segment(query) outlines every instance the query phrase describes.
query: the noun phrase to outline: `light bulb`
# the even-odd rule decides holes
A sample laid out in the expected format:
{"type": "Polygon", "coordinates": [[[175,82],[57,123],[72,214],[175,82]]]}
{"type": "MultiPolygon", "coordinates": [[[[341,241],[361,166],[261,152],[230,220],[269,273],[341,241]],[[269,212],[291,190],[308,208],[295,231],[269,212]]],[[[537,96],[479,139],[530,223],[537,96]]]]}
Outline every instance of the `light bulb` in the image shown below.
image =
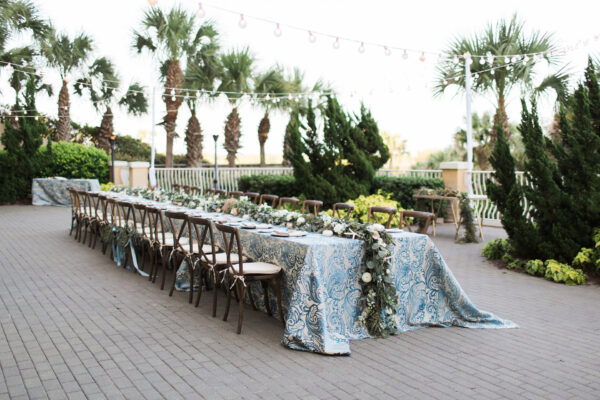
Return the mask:
{"type": "Polygon", "coordinates": [[[453,61],[456,65],[459,61],[459,57],[456,55],[454,55],[453,57],[453,61]]]}
{"type": "Polygon", "coordinates": [[[365,47],[363,42],[362,41],[358,49],[359,53],[361,53],[361,54],[365,52],[365,47]]]}
{"type": "Polygon", "coordinates": [[[529,57],[526,55],[523,56],[523,61],[527,63],[529,61],[529,57]]]}
{"type": "Polygon", "coordinates": [[[270,96],[268,93],[265,98],[265,100],[268,100],[266,101],[270,100],[270,96]]]}
{"type": "Polygon", "coordinates": [[[510,61],[509,57],[505,57],[504,60],[504,61],[507,65],[510,61]]]}
{"type": "Polygon", "coordinates": [[[408,59],[408,53],[406,49],[405,49],[402,56],[403,59],[406,60],[408,59]]]}
{"type": "Polygon", "coordinates": [[[419,58],[420,61],[423,62],[425,61],[425,55],[423,51],[421,55],[419,58]]]}
{"type": "Polygon", "coordinates": [[[515,56],[514,55],[511,59],[512,64],[513,63],[516,63],[517,61],[517,57],[515,56]]]}
{"type": "Polygon", "coordinates": [[[64,77],[63,80],[63,82],[68,83],[69,81],[70,80],[66,77],[64,77]]]}
{"type": "Polygon", "coordinates": [[[240,14],[240,19],[238,23],[238,26],[243,29],[247,27],[247,21],[245,19],[243,14],[240,14]]]}
{"type": "Polygon", "coordinates": [[[390,56],[391,54],[391,50],[386,46],[384,46],[384,53],[386,56],[390,56]]]}
{"type": "Polygon", "coordinates": [[[38,121],[39,119],[40,118],[36,115],[34,118],[35,121],[38,121]]]}
{"type": "Polygon", "coordinates": [[[276,37],[280,37],[282,35],[282,31],[281,31],[279,23],[278,24],[277,22],[276,27],[274,31],[274,34],[276,37]]]}
{"type": "Polygon", "coordinates": [[[171,99],[171,101],[175,102],[176,101],[176,97],[174,96],[172,96],[171,99]]]}
{"type": "Polygon", "coordinates": [[[494,62],[494,56],[489,55],[487,61],[489,64],[493,66],[494,62]]]}
{"type": "Polygon", "coordinates": [[[40,76],[41,74],[40,70],[38,69],[36,69],[34,73],[35,73],[36,76],[40,76]]]}
{"type": "Polygon", "coordinates": [[[495,70],[493,68],[491,71],[490,69],[490,74],[493,75],[495,74],[495,70]]]}
{"type": "Polygon", "coordinates": [[[479,62],[480,62],[481,65],[483,65],[487,62],[486,61],[484,57],[481,57],[479,62]]]}
{"type": "Polygon", "coordinates": [[[206,13],[204,9],[203,8],[202,3],[199,2],[198,5],[197,16],[200,18],[202,18],[206,16],[206,13]]]}
{"type": "Polygon", "coordinates": [[[443,85],[447,85],[448,83],[448,82],[445,78],[443,81],[443,85]]]}
{"type": "Polygon", "coordinates": [[[158,2],[158,0],[148,0],[149,5],[151,6],[155,6],[158,2]]]}
{"type": "Polygon", "coordinates": [[[316,41],[316,37],[310,30],[309,32],[309,37],[308,39],[310,43],[315,43],[316,41]]]}
{"type": "Polygon", "coordinates": [[[288,94],[288,99],[291,100],[292,100],[292,95],[290,94],[288,94]]]}
{"type": "Polygon", "coordinates": [[[339,38],[336,38],[336,39],[333,44],[333,48],[335,49],[339,49],[340,47],[340,43],[339,38]]]}

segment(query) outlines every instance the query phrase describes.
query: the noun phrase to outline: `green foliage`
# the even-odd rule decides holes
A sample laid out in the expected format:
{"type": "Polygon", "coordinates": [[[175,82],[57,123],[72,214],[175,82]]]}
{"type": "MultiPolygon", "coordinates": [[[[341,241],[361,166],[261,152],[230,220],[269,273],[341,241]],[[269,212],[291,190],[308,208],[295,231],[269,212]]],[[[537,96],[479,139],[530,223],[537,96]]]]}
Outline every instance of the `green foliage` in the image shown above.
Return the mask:
{"type": "Polygon", "coordinates": [[[459,207],[460,205],[461,224],[465,230],[465,234],[459,240],[460,242],[465,243],[477,243],[478,241],[476,230],[474,222],[473,212],[470,201],[466,193],[462,193],[460,198],[459,207]]]}
{"type": "Polygon", "coordinates": [[[275,194],[281,197],[297,197],[300,191],[297,187],[295,178],[290,175],[251,175],[249,176],[243,176],[238,179],[238,187],[240,191],[247,192],[257,192],[263,194],[275,194]]]}
{"type": "Polygon", "coordinates": [[[503,238],[497,238],[486,243],[482,249],[481,254],[487,258],[491,260],[497,260],[502,258],[502,257],[507,251],[510,247],[508,240],[503,238]]]}
{"type": "Polygon", "coordinates": [[[531,275],[538,276],[545,276],[546,268],[546,267],[543,261],[538,259],[533,259],[535,260],[528,260],[525,265],[525,272],[531,275]]]}
{"type": "Polygon", "coordinates": [[[513,259],[513,260],[506,264],[506,268],[510,270],[523,270],[526,266],[526,261],[521,259],[513,259]]]}
{"type": "MultiPolygon", "coordinates": [[[[368,216],[368,211],[370,207],[375,206],[393,207],[400,210],[401,205],[393,200],[390,193],[386,193],[379,189],[377,193],[367,196],[362,195],[355,199],[346,201],[347,203],[354,204],[355,208],[353,218],[363,222],[367,222],[368,216]]],[[[375,216],[378,223],[385,225],[388,219],[388,214],[376,214],[375,216]]]]}
{"type": "Polygon", "coordinates": [[[344,112],[336,99],[329,96],[323,114],[323,137],[318,133],[316,116],[311,102],[309,102],[305,117],[300,116],[298,111],[292,113],[286,135],[289,148],[285,150],[285,158],[291,162],[297,182],[302,182],[304,194],[309,198],[322,200],[327,207],[336,202],[357,198],[370,192],[376,169],[380,168],[389,158],[389,151],[383,142],[375,122],[370,113],[365,107],[361,107],[360,115],[351,116],[344,112]]]}
{"type": "MultiPolygon", "coordinates": [[[[42,144],[42,136],[46,134],[47,128],[44,122],[40,118],[37,122],[34,118],[21,118],[15,125],[7,121],[1,141],[5,149],[0,155],[0,202],[11,202],[26,199],[31,196],[31,182],[38,174],[46,162],[46,158],[38,155],[38,150],[42,144]]],[[[25,110],[35,110],[35,83],[34,79],[29,79],[26,84],[25,99],[25,110]]],[[[15,107],[18,111],[23,110],[18,103],[15,107]]]]}
{"type": "Polygon", "coordinates": [[[102,183],[100,186],[102,191],[111,191],[111,190],[114,186],[113,182],[110,182],[110,181],[106,183],[102,183]]]}
{"type": "Polygon", "coordinates": [[[567,285],[580,285],[585,283],[587,276],[581,269],[575,269],[570,266],[566,264],[560,263],[554,259],[546,260],[545,266],[546,264],[545,278],[560,283],[564,283],[567,285]]]}
{"type": "MultiPolygon", "coordinates": [[[[173,162],[174,166],[179,165],[186,165],[186,156],[183,154],[174,154],[173,157],[173,162]]],[[[155,165],[160,165],[164,166],[166,163],[166,157],[164,153],[156,153],[155,156],[155,165]]],[[[150,161],[149,157],[146,161],[150,161]]],[[[208,163],[204,161],[203,161],[203,163],[208,163]]]]}
{"type": "Polygon", "coordinates": [[[49,155],[49,160],[48,164],[42,171],[42,176],[60,176],[69,179],[73,178],[78,179],[97,179],[102,183],[108,182],[109,176],[108,157],[104,151],[93,147],[87,147],[76,143],[60,142],[52,145],[51,151],[46,150],[40,152],[42,157],[49,155]]]}
{"type": "Polygon", "coordinates": [[[373,181],[372,192],[375,192],[379,190],[391,194],[391,198],[400,203],[405,209],[413,209],[416,205],[413,195],[418,189],[425,187],[431,189],[444,189],[444,184],[443,180],[435,178],[413,177],[398,177],[376,176],[373,181]]]}
{"type": "Polygon", "coordinates": [[[115,160],[130,161],[150,161],[151,153],[151,147],[139,139],[124,135],[117,135],[115,138],[115,160]]]}

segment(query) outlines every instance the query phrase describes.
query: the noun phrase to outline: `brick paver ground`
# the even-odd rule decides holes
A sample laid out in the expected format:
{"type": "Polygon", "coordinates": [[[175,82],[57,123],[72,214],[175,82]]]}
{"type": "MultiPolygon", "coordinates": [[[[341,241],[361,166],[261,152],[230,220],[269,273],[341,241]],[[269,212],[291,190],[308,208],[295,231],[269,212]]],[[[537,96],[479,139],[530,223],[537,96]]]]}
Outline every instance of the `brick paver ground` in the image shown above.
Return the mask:
{"type": "MultiPolygon", "coordinates": [[[[108,257],[72,240],[68,235],[69,209],[52,207],[0,206],[0,398],[107,398],[111,399],[248,398],[320,399],[329,398],[459,398],[591,399],[600,397],[600,286],[568,287],[496,267],[479,256],[481,245],[457,245],[452,241],[451,226],[440,228],[436,243],[465,291],[478,307],[519,323],[520,330],[478,330],[459,328],[430,328],[401,334],[390,339],[353,342],[351,357],[333,357],[288,350],[280,344],[282,329],[278,320],[248,309],[242,335],[235,334],[235,311],[229,323],[210,317],[208,298],[196,309],[187,303],[187,294],[177,293],[172,297],[139,276],[116,267],[108,257]]],[[[486,229],[488,239],[503,233],[498,229],[486,229]]]]}

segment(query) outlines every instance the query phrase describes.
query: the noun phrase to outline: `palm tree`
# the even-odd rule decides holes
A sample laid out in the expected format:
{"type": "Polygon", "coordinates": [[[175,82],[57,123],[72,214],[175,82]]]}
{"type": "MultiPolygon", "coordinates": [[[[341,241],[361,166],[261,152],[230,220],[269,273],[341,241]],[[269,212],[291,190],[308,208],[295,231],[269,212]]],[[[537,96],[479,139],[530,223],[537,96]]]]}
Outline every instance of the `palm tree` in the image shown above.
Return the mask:
{"type": "Polygon", "coordinates": [[[262,105],[265,110],[265,113],[259,124],[258,131],[258,137],[260,145],[260,166],[265,168],[265,145],[270,129],[269,112],[274,109],[279,109],[286,108],[286,99],[281,95],[287,91],[287,81],[285,80],[282,67],[277,65],[266,71],[257,75],[254,79],[255,92],[257,93],[257,98],[261,100],[262,105]]]}
{"type": "MultiPolygon", "coordinates": [[[[75,92],[81,96],[86,90],[89,94],[89,97],[96,110],[101,113],[104,110],[100,126],[96,146],[105,150],[108,153],[110,149],[109,140],[114,135],[113,116],[113,112],[111,107],[116,100],[116,95],[120,85],[119,78],[111,61],[104,57],[101,57],[93,62],[90,66],[87,76],[78,80],[75,85],[75,92]]],[[[147,112],[148,103],[143,93],[144,88],[139,83],[135,82],[129,86],[123,97],[119,99],[118,104],[126,108],[127,112],[133,115],[141,115],[147,112]]]]}
{"type": "Polygon", "coordinates": [[[166,15],[159,7],[152,7],[145,12],[140,31],[134,31],[133,47],[139,54],[145,49],[159,60],[161,77],[164,81],[163,101],[165,102],[166,112],[162,123],[165,128],[167,136],[166,167],[173,167],[173,143],[176,136],[176,121],[179,109],[184,100],[184,93],[181,89],[184,83],[184,75],[181,64],[186,62],[187,57],[195,53],[202,40],[202,27],[196,29],[195,16],[178,6],[171,9],[166,15]]]}
{"type": "Polygon", "coordinates": [[[185,139],[187,147],[186,160],[187,167],[201,167],[202,161],[202,144],[203,138],[200,123],[196,115],[197,107],[203,93],[207,93],[209,100],[215,98],[212,94],[214,91],[216,80],[222,76],[222,68],[219,56],[220,45],[218,41],[218,33],[215,28],[213,23],[209,21],[203,24],[200,29],[203,40],[199,49],[196,53],[189,57],[185,74],[185,87],[188,91],[189,96],[186,96],[186,102],[191,114],[187,124],[185,139]]]}
{"type": "Polygon", "coordinates": [[[62,86],[59,93],[58,104],[58,117],[56,127],[57,135],[57,139],[61,141],[69,141],[71,134],[70,105],[70,101],[68,85],[68,76],[73,72],[81,72],[80,70],[88,60],[93,49],[93,43],[92,39],[82,33],[71,40],[66,34],[51,32],[42,43],[42,53],[46,59],[50,67],[57,69],[62,79],[62,86]]]}
{"type": "MultiPolygon", "coordinates": [[[[50,30],[50,26],[47,22],[40,18],[38,11],[32,2],[24,0],[0,0],[0,69],[5,68],[11,64],[9,63],[20,65],[30,64],[36,53],[36,49],[34,45],[10,48],[8,47],[10,43],[15,37],[24,33],[30,33],[37,44],[40,43],[50,30]]],[[[17,98],[23,83],[35,68],[24,66],[26,67],[13,69],[11,77],[11,86],[15,89],[17,98]]]]}
{"type": "Polygon", "coordinates": [[[233,108],[226,121],[225,128],[225,140],[224,147],[227,151],[227,159],[230,167],[235,167],[235,162],[236,154],[240,147],[241,127],[241,120],[237,111],[238,103],[242,97],[241,93],[251,91],[251,79],[253,71],[253,66],[255,59],[247,47],[241,50],[233,50],[221,56],[221,61],[223,68],[223,74],[221,83],[218,91],[225,92],[233,108]]]}
{"type": "MultiPolygon", "coordinates": [[[[539,95],[549,89],[556,90],[560,98],[561,93],[566,93],[566,85],[567,73],[562,69],[544,79],[540,85],[534,86],[536,75],[536,59],[542,56],[532,56],[542,54],[550,65],[557,65],[561,58],[553,41],[553,35],[536,31],[526,34],[523,22],[514,15],[510,21],[502,19],[495,25],[489,24],[481,34],[470,37],[457,38],[446,50],[447,60],[438,67],[438,78],[434,89],[436,95],[441,95],[450,85],[455,85],[464,91],[465,87],[464,64],[452,61],[453,56],[469,53],[472,57],[471,70],[475,77],[472,84],[472,91],[481,93],[492,92],[497,100],[497,108],[494,116],[493,127],[501,122],[506,133],[510,132],[506,113],[505,100],[511,89],[519,84],[523,90],[539,95]],[[527,58],[516,59],[515,54],[528,54],[527,58]]],[[[492,128],[492,143],[495,136],[495,128],[492,128]]]]}

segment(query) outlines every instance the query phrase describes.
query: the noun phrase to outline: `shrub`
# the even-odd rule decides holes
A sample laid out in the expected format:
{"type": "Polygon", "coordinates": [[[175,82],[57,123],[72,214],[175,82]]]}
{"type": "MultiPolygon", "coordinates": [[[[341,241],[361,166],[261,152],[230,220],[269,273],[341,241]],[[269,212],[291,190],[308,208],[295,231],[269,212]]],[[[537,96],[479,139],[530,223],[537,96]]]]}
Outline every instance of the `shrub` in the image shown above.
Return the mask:
{"type": "Polygon", "coordinates": [[[482,249],[481,254],[487,258],[491,260],[496,260],[501,259],[503,255],[508,251],[505,250],[509,248],[509,244],[507,240],[508,239],[498,238],[487,242],[482,249]]]}
{"type": "Polygon", "coordinates": [[[124,135],[117,135],[115,139],[115,160],[130,161],[150,161],[151,153],[151,147],[139,139],[124,135]]]}
{"type": "Polygon", "coordinates": [[[416,190],[422,187],[433,189],[445,189],[443,179],[418,177],[396,177],[378,176],[374,178],[372,192],[376,192],[379,190],[391,194],[391,198],[400,203],[405,209],[415,209],[415,199],[412,197],[416,190]]]}
{"type": "Polygon", "coordinates": [[[238,190],[245,192],[257,192],[263,194],[275,194],[281,197],[298,197],[301,191],[297,188],[295,178],[290,175],[252,175],[248,176],[243,176],[238,179],[238,190]]]}
{"type": "Polygon", "coordinates": [[[534,259],[536,260],[528,260],[525,265],[525,272],[531,275],[538,276],[545,276],[546,268],[546,267],[543,261],[538,259],[534,259]]]}
{"type": "Polygon", "coordinates": [[[555,260],[551,259],[546,261],[545,266],[546,264],[545,278],[551,280],[555,282],[562,282],[568,285],[579,285],[584,284],[587,278],[587,274],[586,276],[581,269],[575,269],[570,266],[566,264],[560,263],[555,260]]]}
{"type": "Polygon", "coordinates": [[[43,149],[39,154],[43,157],[49,155],[49,163],[42,171],[42,176],[60,176],[69,179],[97,179],[102,183],[106,183],[109,178],[108,156],[104,151],[93,147],[88,147],[76,143],[60,142],[52,145],[48,154],[48,149],[43,149]]]}
{"type": "MultiPolygon", "coordinates": [[[[377,206],[394,207],[400,209],[400,204],[399,204],[391,198],[391,194],[382,192],[380,189],[377,193],[367,196],[361,195],[356,199],[347,201],[347,202],[355,205],[355,210],[353,216],[353,218],[357,219],[363,222],[367,222],[369,208],[373,206],[377,206]]],[[[383,224],[387,223],[388,217],[386,214],[375,214],[378,223],[383,224]]]]}

